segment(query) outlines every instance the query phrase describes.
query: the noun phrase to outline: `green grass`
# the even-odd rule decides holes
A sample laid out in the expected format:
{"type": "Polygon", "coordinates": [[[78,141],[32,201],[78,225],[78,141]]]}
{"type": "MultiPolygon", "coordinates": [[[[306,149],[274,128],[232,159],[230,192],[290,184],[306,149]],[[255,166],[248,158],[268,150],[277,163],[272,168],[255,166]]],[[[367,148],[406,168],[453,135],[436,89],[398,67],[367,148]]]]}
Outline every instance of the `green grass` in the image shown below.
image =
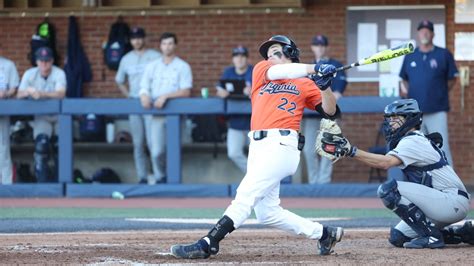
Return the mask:
{"type": "MultiPolygon", "coordinates": [[[[86,219],[97,218],[220,218],[225,209],[213,208],[191,208],[187,209],[183,208],[178,209],[170,208],[19,208],[0,208],[0,219],[23,218],[82,218],[86,219]]],[[[289,209],[292,211],[304,217],[340,217],[363,218],[395,218],[396,216],[390,211],[383,209],[289,209]]],[[[471,210],[468,215],[469,218],[474,218],[474,210],[471,210]]]]}

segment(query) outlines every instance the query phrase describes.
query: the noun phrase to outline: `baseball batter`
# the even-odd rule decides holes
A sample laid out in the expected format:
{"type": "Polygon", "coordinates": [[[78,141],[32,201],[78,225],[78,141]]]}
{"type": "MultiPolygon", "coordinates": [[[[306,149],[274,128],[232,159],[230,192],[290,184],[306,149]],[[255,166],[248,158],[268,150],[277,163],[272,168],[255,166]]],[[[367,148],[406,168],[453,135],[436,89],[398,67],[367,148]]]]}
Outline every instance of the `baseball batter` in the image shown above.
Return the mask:
{"type": "Polygon", "coordinates": [[[330,255],[335,244],[341,240],[343,233],[343,229],[339,227],[328,227],[301,217],[282,208],[279,200],[280,181],[284,178],[295,173],[300,159],[300,152],[302,148],[302,141],[298,131],[304,108],[316,109],[325,117],[335,119],[339,112],[334,95],[329,88],[334,75],[322,76],[331,73],[336,69],[331,65],[321,65],[299,64],[299,51],[295,43],[286,36],[277,35],[260,45],[259,52],[265,60],[260,62],[254,67],[252,79],[251,98],[252,107],[251,130],[248,135],[250,142],[247,172],[237,190],[237,195],[222,217],[208,234],[195,243],[187,245],[175,245],[171,247],[171,253],[174,257],[187,259],[206,258],[219,252],[219,243],[225,236],[241,226],[254,209],[258,221],[262,224],[269,225],[294,234],[301,235],[317,240],[320,255],[330,255]],[[306,76],[319,72],[310,79],[306,76]]]}
{"type": "Polygon", "coordinates": [[[448,244],[463,242],[474,243],[474,232],[471,222],[467,222],[463,227],[452,230],[443,228],[464,219],[469,211],[470,197],[463,183],[448,162],[444,153],[441,149],[442,138],[439,133],[424,135],[420,130],[423,116],[415,99],[402,99],[394,102],[385,107],[384,131],[390,150],[386,155],[379,155],[363,151],[350,144],[348,140],[340,134],[329,134],[322,129],[322,135],[320,144],[323,150],[337,157],[352,157],[370,166],[385,169],[392,167],[400,167],[404,173],[405,177],[403,181],[390,180],[379,187],[378,194],[385,206],[402,219],[390,232],[389,242],[397,247],[414,248],[441,248],[448,244]]]}
{"type": "MultiPolygon", "coordinates": [[[[10,153],[10,118],[7,116],[3,117],[0,117],[0,184],[12,184],[12,165],[10,153]]],[[[0,99],[7,99],[13,97],[19,84],[19,77],[18,72],[15,65],[12,61],[0,56],[0,99]]]]}

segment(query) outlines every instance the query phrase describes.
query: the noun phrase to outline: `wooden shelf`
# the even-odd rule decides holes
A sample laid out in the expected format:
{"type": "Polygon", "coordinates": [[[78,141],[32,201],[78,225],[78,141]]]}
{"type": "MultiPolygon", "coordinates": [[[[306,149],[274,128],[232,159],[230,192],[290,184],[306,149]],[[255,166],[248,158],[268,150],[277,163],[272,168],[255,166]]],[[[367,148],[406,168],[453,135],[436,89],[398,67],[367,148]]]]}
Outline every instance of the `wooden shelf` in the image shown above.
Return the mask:
{"type": "Polygon", "coordinates": [[[302,2],[301,0],[250,0],[251,4],[271,4],[269,5],[276,4],[280,4],[291,5],[298,4],[302,2]]]}
{"type": "Polygon", "coordinates": [[[301,7],[304,5],[303,0],[250,0],[252,6],[270,6],[275,7],[279,6],[284,7],[301,7]]]}
{"type": "Polygon", "coordinates": [[[83,4],[82,0],[53,0],[52,4],[53,8],[81,8],[83,4]]]}
{"type": "Polygon", "coordinates": [[[234,6],[247,6],[250,4],[250,0],[202,0],[201,3],[201,5],[205,6],[206,5],[212,5],[227,6],[225,5],[234,6]]]}
{"type": "Polygon", "coordinates": [[[151,0],[151,6],[175,6],[184,7],[182,6],[191,7],[198,7],[200,4],[200,0],[151,0]]]}
{"type": "Polygon", "coordinates": [[[48,8],[52,8],[52,0],[28,0],[28,8],[40,8],[44,9],[48,8]]]}
{"type": "Polygon", "coordinates": [[[303,7],[305,0],[132,0],[97,0],[97,6],[83,6],[84,0],[0,0],[0,10],[4,9],[10,12],[20,11],[46,11],[50,12],[64,10],[85,9],[91,11],[103,11],[118,10],[123,11],[140,9],[145,10],[173,9],[174,8],[182,10],[183,8],[200,9],[205,10],[211,8],[250,8],[254,7],[261,8],[278,8],[303,7]]]}
{"type": "Polygon", "coordinates": [[[103,0],[101,1],[102,7],[149,7],[150,5],[150,0],[132,0],[134,1],[126,0],[103,0]]]}
{"type": "Polygon", "coordinates": [[[5,8],[9,8],[24,9],[28,7],[28,0],[4,0],[3,7],[5,8]]]}

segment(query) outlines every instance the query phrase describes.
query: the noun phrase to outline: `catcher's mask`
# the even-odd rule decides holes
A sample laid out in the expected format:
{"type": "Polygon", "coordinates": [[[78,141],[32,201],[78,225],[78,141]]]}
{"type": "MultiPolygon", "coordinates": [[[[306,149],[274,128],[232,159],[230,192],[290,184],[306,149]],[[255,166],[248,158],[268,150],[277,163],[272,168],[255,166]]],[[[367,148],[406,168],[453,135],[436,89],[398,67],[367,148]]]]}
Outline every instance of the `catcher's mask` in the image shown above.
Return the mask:
{"type": "Polygon", "coordinates": [[[260,45],[259,51],[262,57],[267,61],[268,57],[267,53],[269,48],[274,44],[280,44],[282,47],[283,54],[288,58],[292,60],[292,62],[297,63],[299,62],[299,54],[300,52],[296,45],[294,41],[292,41],[289,37],[282,35],[275,35],[271,37],[271,38],[260,45]]]}
{"type": "Polygon", "coordinates": [[[417,101],[413,99],[401,99],[403,100],[398,100],[386,106],[384,112],[384,120],[383,129],[385,137],[390,149],[394,149],[400,140],[412,129],[419,129],[422,122],[422,113],[419,108],[417,101]],[[393,120],[393,116],[400,116],[404,118],[404,120],[393,120]],[[398,123],[398,127],[394,127],[396,123],[398,123]]]}

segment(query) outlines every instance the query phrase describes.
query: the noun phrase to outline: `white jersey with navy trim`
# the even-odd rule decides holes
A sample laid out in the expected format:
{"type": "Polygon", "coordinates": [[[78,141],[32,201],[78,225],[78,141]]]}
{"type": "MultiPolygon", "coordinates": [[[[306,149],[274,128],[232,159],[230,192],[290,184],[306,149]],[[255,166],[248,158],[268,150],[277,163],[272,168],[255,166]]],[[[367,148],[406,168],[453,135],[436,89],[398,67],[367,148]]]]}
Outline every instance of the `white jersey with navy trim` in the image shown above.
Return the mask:
{"type": "MultiPolygon", "coordinates": [[[[429,221],[436,227],[441,229],[446,226],[460,221],[465,219],[469,210],[470,202],[470,198],[467,193],[462,196],[458,191],[467,192],[466,188],[458,176],[450,165],[446,165],[440,168],[428,171],[432,178],[432,188],[418,183],[402,181],[397,181],[398,190],[401,196],[399,204],[407,206],[414,204],[423,211],[429,221]]],[[[421,167],[433,164],[441,160],[441,154],[433,147],[429,139],[420,131],[415,131],[411,135],[403,137],[395,148],[387,153],[400,159],[403,163],[398,167],[403,169],[409,166],[421,167]]],[[[402,220],[394,227],[408,237],[413,238],[419,236],[402,220]]]]}
{"type": "MultiPolygon", "coordinates": [[[[399,167],[403,169],[410,165],[417,166],[426,166],[438,162],[441,158],[439,153],[435,149],[427,137],[420,131],[414,131],[413,134],[402,138],[396,147],[392,150],[388,152],[388,155],[392,155],[400,159],[402,163],[399,167]]],[[[430,171],[429,172],[432,177],[432,187],[438,190],[442,190],[456,188],[466,192],[466,188],[458,176],[450,165],[446,165],[441,168],[430,171]]]]}

